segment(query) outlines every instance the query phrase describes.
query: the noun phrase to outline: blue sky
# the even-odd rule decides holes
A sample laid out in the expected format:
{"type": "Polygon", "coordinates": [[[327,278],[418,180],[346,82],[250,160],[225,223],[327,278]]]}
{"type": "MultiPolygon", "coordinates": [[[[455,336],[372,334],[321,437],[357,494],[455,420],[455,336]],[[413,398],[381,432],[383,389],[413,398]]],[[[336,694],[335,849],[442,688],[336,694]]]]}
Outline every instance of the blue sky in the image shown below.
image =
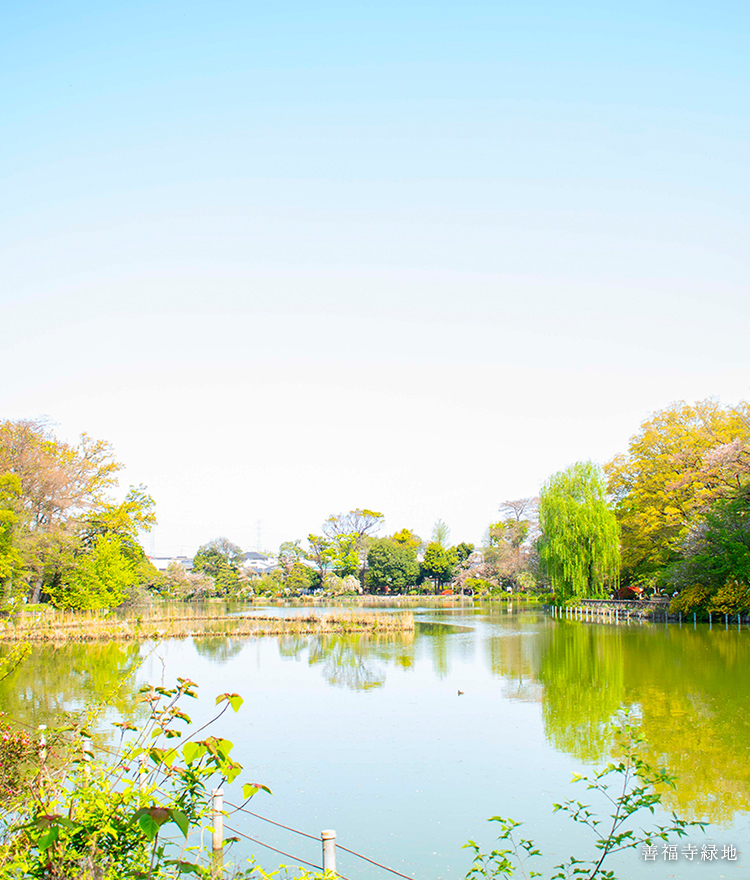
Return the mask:
{"type": "Polygon", "coordinates": [[[439,516],[451,525],[454,539],[478,540],[502,499],[535,493],[546,476],[580,458],[603,462],[623,449],[645,415],[677,399],[696,400],[713,394],[727,404],[748,397],[748,38],[750,11],[741,3],[447,3],[441,4],[61,3],[6,7],[0,38],[2,136],[0,140],[2,417],[48,416],[68,439],[83,431],[110,440],[128,467],[124,482],[147,483],[157,502],[160,524],[147,550],[186,553],[219,533],[252,548],[260,519],[265,547],[315,531],[328,514],[361,505],[382,509],[391,529],[410,526],[426,536],[439,516]]]}

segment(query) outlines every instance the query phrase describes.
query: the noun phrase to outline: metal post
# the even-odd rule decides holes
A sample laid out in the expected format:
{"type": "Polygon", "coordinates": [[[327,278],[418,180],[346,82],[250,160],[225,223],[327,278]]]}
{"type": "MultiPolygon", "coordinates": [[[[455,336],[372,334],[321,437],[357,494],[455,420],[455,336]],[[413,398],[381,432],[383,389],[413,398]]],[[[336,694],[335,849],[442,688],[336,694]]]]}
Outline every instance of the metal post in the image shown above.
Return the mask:
{"type": "Polygon", "coordinates": [[[329,872],[332,874],[336,874],[336,834],[335,830],[324,830],[321,832],[322,846],[322,865],[324,873],[329,872]]]}
{"type": "Polygon", "coordinates": [[[223,789],[212,789],[212,824],[213,828],[212,845],[212,851],[213,859],[212,870],[213,876],[218,877],[223,871],[223,789]]]}

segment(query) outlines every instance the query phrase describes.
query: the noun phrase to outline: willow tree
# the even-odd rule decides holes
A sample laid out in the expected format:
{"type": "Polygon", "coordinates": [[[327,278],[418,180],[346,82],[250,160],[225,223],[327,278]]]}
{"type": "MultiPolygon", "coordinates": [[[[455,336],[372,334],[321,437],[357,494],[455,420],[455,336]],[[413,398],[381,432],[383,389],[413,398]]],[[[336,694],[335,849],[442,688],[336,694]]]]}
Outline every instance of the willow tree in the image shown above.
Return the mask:
{"type": "Polygon", "coordinates": [[[619,536],[616,518],[607,501],[605,484],[600,469],[592,462],[579,462],[551,477],[544,486],[539,500],[540,557],[553,589],[558,599],[603,597],[608,587],[616,586],[619,570],[619,536]]]}

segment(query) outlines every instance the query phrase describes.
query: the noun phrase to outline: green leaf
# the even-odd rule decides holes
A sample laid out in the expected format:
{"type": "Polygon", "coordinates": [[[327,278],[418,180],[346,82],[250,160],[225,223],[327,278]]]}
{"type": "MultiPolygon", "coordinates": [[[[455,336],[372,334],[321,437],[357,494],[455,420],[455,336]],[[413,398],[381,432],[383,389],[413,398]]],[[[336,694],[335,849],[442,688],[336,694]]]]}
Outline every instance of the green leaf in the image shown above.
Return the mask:
{"type": "Polygon", "coordinates": [[[148,839],[149,841],[153,841],[159,833],[159,825],[148,811],[144,811],[138,818],[137,823],[148,839]]]}
{"type": "Polygon", "coordinates": [[[271,790],[266,786],[259,783],[245,783],[242,788],[243,798],[246,800],[255,795],[259,790],[263,790],[269,794],[272,794],[271,790]]]}
{"type": "Polygon", "coordinates": [[[58,840],[60,828],[56,825],[54,825],[48,829],[37,842],[37,847],[42,853],[50,847],[58,840]]]}
{"type": "Polygon", "coordinates": [[[187,815],[182,811],[175,809],[171,809],[169,812],[172,820],[180,829],[187,840],[189,824],[187,815]]]}
{"type": "Polygon", "coordinates": [[[216,705],[218,705],[224,701],[228,701],[235,712],[239,710],[244,701],[242,697],[235,693],[224,693],[216,697],[216,705]]]}
{"type": "Polygon", "coordinates": [[[199,759],[206,753],[206,747],[202,743],[186,742],[182,748],[183,755],[186,762],[190,764],[199,759]]]}

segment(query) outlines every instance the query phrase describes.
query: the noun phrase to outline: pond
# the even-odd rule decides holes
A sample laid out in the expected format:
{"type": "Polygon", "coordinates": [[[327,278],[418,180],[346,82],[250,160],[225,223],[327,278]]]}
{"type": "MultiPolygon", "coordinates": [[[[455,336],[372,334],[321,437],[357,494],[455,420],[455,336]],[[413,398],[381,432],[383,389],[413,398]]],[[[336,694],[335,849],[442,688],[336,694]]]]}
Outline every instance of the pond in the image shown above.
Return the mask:
{"type": "MultiPolygon", "coordinates": [[[[742,848],[748,834],[750,715],[750,630],[701,625],[612,625],[553,619],[542,613],[495,604],[462,606],[413,608],[417,630],[376,636],[344,635],[179,639],[143,644],[39,646],[13,675],[0,684],[0,704],[9,716],[34,724],[48,721],[59,709],[79,707],[89,699],[109,698],[114,712],[133,713],[133,693],[144,682],[171,684],[178,675],[199,682],[198,705],[185,707],[197,723],[209,719],[216,693],[239,692],[246,700],[238,715],[226,713],[215,732],[235,742],[234,756],[247,768],[244,778],[268,784],[274,796],[258,793],[248,808],[268,818],[316,836],[325,828],[335,828],[340,843],[419,880],[460,880],[470,867],[471,856],[462,846],[471,837],[488,850],[495,843],[491,815],[513,816],[546,854],[542,868],[591,851],[590,834],[551,807],[569,797],[584,800],[585,788],[569,785],[572,774],[605,761],[611,744],[608,722],[621,706],[628,707],[645,735],[647,760],[678,775],[677,791],[664,795],[667,809],[712,823],[706,834],[693,829],[687,839],[699,847],[706,842],[742,848]]],[[[682,856],[684,841],[678,839],[678,861],[645,863],[638,852],[623,853],[609,865],[622,877],[745,877],[744,856],[707,864],[682,856]]],[[[321,844],[240,813],[227,824],[282,851],[318,864],[321,844]]],[[[337,866],[349,880],[372,880],[392,876],[343,852],[337,866]]],[[[255,854],[267,869],[293,860],[248,843],[241,855],[255,854]]],[[[289,609],[253,607],[254,612],[287,614],[289,609]]],[[[227,801],[241,802],[237,785],[227,791],[227,801]]]]}

